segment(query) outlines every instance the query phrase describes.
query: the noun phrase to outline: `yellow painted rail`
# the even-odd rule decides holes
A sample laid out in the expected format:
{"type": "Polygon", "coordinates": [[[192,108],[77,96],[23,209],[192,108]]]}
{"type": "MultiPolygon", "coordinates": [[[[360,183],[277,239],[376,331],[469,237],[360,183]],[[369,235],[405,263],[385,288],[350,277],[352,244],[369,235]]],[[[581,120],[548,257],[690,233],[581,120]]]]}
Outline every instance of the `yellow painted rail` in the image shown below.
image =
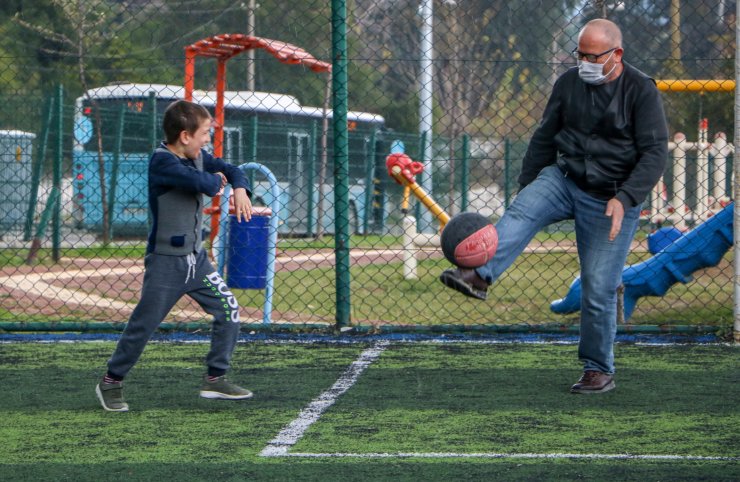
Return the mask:
{"type": "Polygon", "coordinates": [[[735,88],[735,80],[715,80],[709,79],[703,80],[671,79],[655,80],[659,90],[665,92],[732,92],[735,88]]]}

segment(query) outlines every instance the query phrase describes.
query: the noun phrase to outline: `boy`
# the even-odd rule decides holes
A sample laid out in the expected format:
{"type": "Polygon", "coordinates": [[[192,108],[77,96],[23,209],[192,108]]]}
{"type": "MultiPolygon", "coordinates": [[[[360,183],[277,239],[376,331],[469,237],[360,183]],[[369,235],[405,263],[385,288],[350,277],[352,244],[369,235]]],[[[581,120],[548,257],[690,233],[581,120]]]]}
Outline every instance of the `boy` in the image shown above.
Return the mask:
{"type": "Polygon", "coordinates": [[[202,246],[203,194],[211,197],[220,193],[227,182],[232,185],[236,220],[250,221],[252,208],[248,195],[248,183],[239,168],[209,154],[202,148],[210,142],[211,116],[205,107],[180,99],[169,106],[164,113],[163,128],[166,139],[154,152],[149,160],[148,193],[153,220],[146,251],[144,279],[140,301],[134,310],[109,362],[107,372],[96,388],[97,397],[106,411],[127,412],[128,406],[123,399],[122,381],[139,358],[149,338],[178,300],[186,294],[198,302],[205,311],[214,317],[210,350],[206,358],[207,370],[199,395],[204,398],[237,400],[250,398],[253,393],[228,381],[225,376],[239,332],[239,307],[236,299],[210,263],[202,246]]]}

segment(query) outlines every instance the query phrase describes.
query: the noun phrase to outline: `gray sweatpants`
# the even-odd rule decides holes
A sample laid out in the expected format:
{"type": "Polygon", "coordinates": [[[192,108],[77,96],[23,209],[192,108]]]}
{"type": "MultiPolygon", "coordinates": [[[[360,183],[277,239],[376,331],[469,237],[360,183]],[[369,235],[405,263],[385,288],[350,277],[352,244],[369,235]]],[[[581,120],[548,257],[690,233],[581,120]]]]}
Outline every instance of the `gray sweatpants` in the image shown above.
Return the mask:
{"type": "Polygon", "coordinates": [[[200,253],[183,256],[174,256],[155,254],[148,254],[145,259],[145,271],[141,297],[128,322],[114,352],[108,362],[108,372],[124,378],[137,361],[150,337],[179,299],[186,294],[192,298],[209,314],[213,316],[211,347],[206,359],[206,365],[222,371],[228,369],[239,331],[239,309],[237,301],[226,284],[207,258],[205,251],[201,249],[200,253]]]}

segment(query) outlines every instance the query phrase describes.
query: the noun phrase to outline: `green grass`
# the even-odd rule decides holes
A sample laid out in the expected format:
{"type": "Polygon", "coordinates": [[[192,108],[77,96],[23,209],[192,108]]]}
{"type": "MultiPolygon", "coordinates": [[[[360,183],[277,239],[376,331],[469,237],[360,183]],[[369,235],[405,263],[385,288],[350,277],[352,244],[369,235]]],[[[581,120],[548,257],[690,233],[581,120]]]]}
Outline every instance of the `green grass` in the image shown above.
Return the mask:
{"type": "MultiPolygon", "coordinates": [[[[59,254],[61,258],[105,259],[138,260],[143,259],[147,245],[143,242],[137,242],[113,243],[107,246],[98,245],[76,248],[61,248],[59,254]]],[[[0,248],[0,262],[2,266],[13,266],[17,267],[25,264],[29,250],[24,248],[20,249],[16,248],[0,248]]],[[[52,251],[50,248],[42,248],[37,251],[34,265],[53,266],[52,251]]]]}
{"type": "MultiPolygon", "coordinates": [[[[404,280],[400,263],[377,264],[351,268],[352,319],[358,324],[379,320],[395,323],[434,325],[449,323],[482,324],[490,323],[511,324],[527,320],[534,323],[553,320],[553,316],[549,311],[549,302],[564,295],[572,279],[563,279],[562,272],[566,269],[571,273],[577,272],[577,260],[572,256],[564,257],[557,255],[525,255],[515,267],[493,287],[486,302],[469,302],[437,281],[439,274],[450,265],[445,260],[431,259],[420,262],[418,268],[419,280],[404,280]]],[[[305,313],[320,317],[333,317],[335,310],[335,272],[333,268],[292,271],[276,274],[274,303],[276,311],[305,313]]],[[[242,305],[261,307],[264,299],[262,291],[235,290],[242,305]]]]}
{"type": "MultiPolygon", "coordinates": [[[[351,235],[349,244],[351,248],[368,249],[401,248],[403,242],[402,236],[369,234],[371,235],[351,235]]],[[[285,250],[296,249],[334,249],[335,241],[334,235],[325,235],[317,239],[313,238],[280,238],[278,241],[278,247],[285,250]]],[[[575,241],[575,233],[555,231],[550,233],[546,232],[538,232],[533,241],[541,243],[547,241],[555,242],[568,241],[575,241]]],[[[638,234],[637,238],[644,238],[642,234],[638,234]]]]}
{"type": "MultiPolygon", "coordinates": [[[[438,280],[439,274],[451,265],[443,259],[420,260],[418,267],[419,280],[405,280],[401,263],[377,264],[351,268],[351,291],[352,321],[357,324],[365,324],[379,321],[400,324],[439,325],[444,324],[481,325],[485,324],[552,323],[573,324],[578,322],[578,314],[558,315],[550,312],[550,303],[565,296],[579,269],[577,255],[573,253],[523,254],[490,289],[487,301],[472,301],[443,286],[438,280]]],[[[675,285],[663,298],[651,297],[641,298],[630,322],[637,324],[711,324],[726,328],[732,325],[732,305],[731,258],[729,254],[718,271],[696,272],[694,283],[675,285]]],[[[274,309],[281,312],[302,313],[333,321],[336,299],[334,268],[276,273],[274,309]]],[[[264,302],[263,291],[235,290],[243,306],[261,307],[264,302]]],[[[644,259],[645,255],[635,254],[630,257],[629,263],[636,263],[644,259]]]]}
{"type": "Polygon", "coordinates": [[[427,452],[583,453],[682,454],[706,455],[736,453],[740,440],[740,410],[720,395],[713,397],[707,393],[738,379],[733,373],[737,350],[731,347],[723,359],[715,348],[620,347],[617,353],[619,367],[618,390],[602,397],[576,397],[564,390],[573,379],[573,359],[575,347],[565,349],[546,346],[454,346],[398,347],[383,354],[379,369],[370,371],[361,381],[362,389],[352,390],[320,425],[322,431],[306,438],[296,451],[359,452],[387,451],[389,442],[402,452],[417,452],[419,439],[424,440],[427,452]],[[368,393],[405,393],[399,397],[374,396],[371,403],[363,399],[368,393]],[[388,431],[401,420],[404,428],[396,431],[396,439],[389,440],[388,431]],[[726,374],[708,381],[706,371],[726,374]],[[678,359],[680,353],[690,356],[689,360],[678,359]],[[358,439],[356,433],[368,434],[368,438],[358,439]],[[407,437],[405,430],[412,430],[414,437],[407,437]]]}
{"type": "MultiPolygon", "coordinates": [[[[105,247],[99,243],[89,246],[73,248],[65,247],[60,249],[60,256],[72,258],[99,259],[141,259],[145,256],[146,240],[115,240],[105,247]]],[[[325,235],[318,238],[299,238],[279,237],[278,242],[278,254],[282,256],[289,256],[307,250],[333,250],[335,246],[335,239],[333,235],[325,235]]],[[[393,235],[351,235],[349,244],[352,249],[375,249],[402,248],[402,237],[393,235]]],[[[25,263],[28,252],[27,248],[2,248],[0,252],[0,262],[4,266],[20,266],[25,263]]],[[[549,233],[541,232],[536,235],[534,242],[548,242],[575,241],[575,234],[558,232],[549,233]]],[[[47,265],[52,264],[52,253],[50,248],[43,248],[38,251],[36,258],[36,263],[47,265]]]]}
{"type": "MultiPolygon", "coordinates": [[[[318,249],[334,249],[335,243],[335,237],[332,235],[325,235],[317,239],[313,238],[279,238],[278,243],[278,249],[282,252],[293,250],[318,249]]],[[[351,235],[349,242],[350,248],[365,249],[382,249],[396,247],[400,247],[402,242],[401,236],[387,235],[376,235],[372,234],[367,236],[361,235],[351,235]]]]}
{"type": "MultiPolygon", "coordinates": [[[[61,257],[93,259],[143,259],[146,248],[146,239],[139,240],[115,240],[105,247],[99,243],[89,246],[73,248],[65,247],[60,249],[61,257]]],[[[317,239],[313,238],[278,238],[278,249],[279,255],[297,254],[305,250],[334,250],[334,235],[326,235],[317,239]]],[[[401,237],[389,235],[351,235],[350,240],[350,247],[360,249],[382,249],[401,246],[401,237]]],[[[0,262],[4,266],[20,266],[24,264],[28,253],[28,249],[2,248],[0,252],[0,262]]],[[[43,248],[38,251],[36,258],[37,263],[47,265],[52,264],[52,253],[50,248],[43,248]]]]}
{"type": "MultiPolygon", "coordinates": [[[[666,460],[596,460],[396,458],[372,460],[357,458],[264,458],[258,452],[311,401],[330,386],[367,345],[241,343],[236,350],[232,377],[256,392],[254,400],[224,403],[196,397],[208,344],[150,344],[127,380],[126,395],[133,411],[123,414],[103,412],[92,391],[114,346],[112,342],[64,344],[0,344],[0,472],[3,480],[570,480],[738,480],[740,465],[737,461],[666,460]]],[[[579,372],[575,345],[392,344],[349,390],[313,424],[290,452],[328,453],[471,452],[740,456],[738,348],[733,346],[649,346],[617,345],[617,390],[600,396],[573,396],[566,391],[579,372]]]]}

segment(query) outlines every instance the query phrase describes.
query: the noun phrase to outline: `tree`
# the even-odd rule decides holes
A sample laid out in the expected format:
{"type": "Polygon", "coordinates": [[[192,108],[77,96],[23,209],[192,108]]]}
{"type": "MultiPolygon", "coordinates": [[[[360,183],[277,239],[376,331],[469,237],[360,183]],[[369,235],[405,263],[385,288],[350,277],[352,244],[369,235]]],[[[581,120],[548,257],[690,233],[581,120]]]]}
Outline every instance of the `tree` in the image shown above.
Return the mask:
{"type": "MultiPolygon", "coordinates": [[[[106,23],[106,16],[111,13],[109,5],[101,1],[77,0],[51,0],[52,4],[60,11],[67,22],[72,33],[62,30],[53,30],[46,26],[26,21],[21,14],[17,13],[13,18],[19,25],[32,31],[56,45],[52,48],[41,48],[46,52],[61,56],[70,57],[76,59],[77,74],[82,88],[87,96],[88,88],[87,59],[93,49],[105,46],[113,35],[111,30],[103,28],[106,23]]],[[[90,99],[96,119],[100,192],[103,217],[102,222],[103,245],[109,244],[109,212],[106,192],[105,173],[105,164],[103,154],[100,111],[95,99],[90,99]]]]}
{"type": "MultiPolygon", "coordinates": [[[[497,132],[502,136],[522,127],[528,129],[536,122],[537,112],[514,107],[518,115],[499,123],[491,111],[494,104],[516,104],[531,98],[533,86],[548,78],[552,39],[560,33],[560,20],[575,1],[543,0],[525,0],[518,2],[482,0],[447,0],[434,3],[434,76],[436,132],[447,138],[449,152],[448,171],[450,208],[454,207],[456,150],[462,133],[489,135],[497,132]],[[509,124],[515,118],[518,125],[509,124]]],[[[359,58],[382,74],[382,91],[396,101],[403,102],[416,94],[420,70],[420,18],[418,14],[419,0],[358,1],[354,22],[354,32],[362,37],[363,48],[359,58]]]]}

